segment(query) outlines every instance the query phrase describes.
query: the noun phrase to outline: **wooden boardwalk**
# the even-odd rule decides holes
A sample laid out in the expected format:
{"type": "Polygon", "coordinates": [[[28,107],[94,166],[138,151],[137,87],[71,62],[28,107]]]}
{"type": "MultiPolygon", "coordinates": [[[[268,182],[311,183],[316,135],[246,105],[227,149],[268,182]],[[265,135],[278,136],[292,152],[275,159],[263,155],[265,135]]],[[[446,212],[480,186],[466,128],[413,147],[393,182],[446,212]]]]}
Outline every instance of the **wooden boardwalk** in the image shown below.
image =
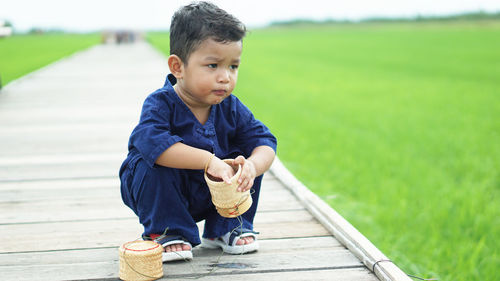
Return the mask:
{"type": "MultiPolygon", "coordinates": [[[[116,280],[118,276],[118,246],[141,236],[142,228],[132,211],[122,204],[119,190],[118,169],[126,154],[128,136],[138,119],[142,102],[147,94],[162,86],[167,70],[165,58],[144,42],[130,45],[100,45],[66,58],[7,85],[0,94],[0,280],[116,280]]],[[[199,277],[203,280],[218,280],[228,275],[234,280],[380,280],[368,269],[370,261],[361,261],[353,248],[348,249],[332,236],[332,230],[320,223],[305,201],[299,201],[287,184],[276,175],[281,172],[270,172],[265,175],[255,227],[260,233],[261,248],[257,253],[239,256],[221,255],[220,251],[194,248],[194,261],[164,264],[164,278],[171,280],[199,277]]]]}

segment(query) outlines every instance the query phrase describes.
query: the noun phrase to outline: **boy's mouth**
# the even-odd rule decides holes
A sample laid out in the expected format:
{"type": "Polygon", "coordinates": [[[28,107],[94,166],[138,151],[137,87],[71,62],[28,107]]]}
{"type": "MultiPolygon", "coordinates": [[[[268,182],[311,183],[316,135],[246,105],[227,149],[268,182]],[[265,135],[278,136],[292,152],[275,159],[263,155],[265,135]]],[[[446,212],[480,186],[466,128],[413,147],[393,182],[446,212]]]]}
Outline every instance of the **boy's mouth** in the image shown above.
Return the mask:
{"type": "Polygon", "coordinates": [[[211,92],[218,96],[225,96],[227,92],[227,90],[226,90],[220,89],[222,90],[214,90],[211,92]]]}

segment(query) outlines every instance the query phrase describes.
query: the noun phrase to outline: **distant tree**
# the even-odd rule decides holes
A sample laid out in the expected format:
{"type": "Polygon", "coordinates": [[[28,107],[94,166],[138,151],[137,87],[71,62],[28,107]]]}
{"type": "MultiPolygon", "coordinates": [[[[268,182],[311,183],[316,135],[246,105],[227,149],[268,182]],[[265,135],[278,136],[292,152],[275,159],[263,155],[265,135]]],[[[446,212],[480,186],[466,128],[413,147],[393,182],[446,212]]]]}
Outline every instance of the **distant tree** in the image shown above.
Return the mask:
{"type": "MultiPolygon", "coordinates": [[[[440,16],[429,16],[418,14],[414,17],[374,17],[361,19],[359,22],[365,22],[369,23],[378,22],[414,22],[437,21],[444,21],[467,20],[475,21],[476,20],[500,20],[500,12],[492,13],[482,11],[473,12],[440,16]]],[[[309,25],[334,24],[337,23],[356,23],[351,21],[345,20],[337,20],[331,19],[320,21],[316,20],[304,19],[292,19],[294,20],[280,21],[271,22],[271,26],[286,26],[309,25]]]]}
{"type": "Polygon", "coordinates": [[[30,34],[43,34],[44,32],[44,30],[40,28],[34,27],[32,28],[27,32],[30,34]]]}

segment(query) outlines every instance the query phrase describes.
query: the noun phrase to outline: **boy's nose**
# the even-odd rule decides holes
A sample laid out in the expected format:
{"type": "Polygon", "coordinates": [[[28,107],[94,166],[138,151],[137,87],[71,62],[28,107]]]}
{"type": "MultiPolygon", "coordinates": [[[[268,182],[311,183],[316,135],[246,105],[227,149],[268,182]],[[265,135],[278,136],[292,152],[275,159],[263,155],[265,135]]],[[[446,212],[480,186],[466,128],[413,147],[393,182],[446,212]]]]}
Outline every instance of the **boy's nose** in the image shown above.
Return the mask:
{"type": "Polygon", "coordinates": [[[230,75],[229,71],[223,70],[221,71],[220,72],[217,78],[217,79],[219,83],[228,83],[230,79],[230,75]]]}

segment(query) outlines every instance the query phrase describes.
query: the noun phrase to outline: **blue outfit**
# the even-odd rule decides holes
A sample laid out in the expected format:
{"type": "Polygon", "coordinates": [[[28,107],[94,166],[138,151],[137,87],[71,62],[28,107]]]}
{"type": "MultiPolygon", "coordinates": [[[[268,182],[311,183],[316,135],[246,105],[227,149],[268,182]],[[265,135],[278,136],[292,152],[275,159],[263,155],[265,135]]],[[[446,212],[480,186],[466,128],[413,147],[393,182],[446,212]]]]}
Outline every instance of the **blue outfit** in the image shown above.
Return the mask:
{"type": "MultiPolygon", "coordinates": [[[[201,244],[196,222],[206,220],[203,237],[208,238],[220,237],[241,224],[237,218],[224,218],[218,214],[212,202],[208,187],[203,176],[203,170],[190,170],[169,168],[155,164],[157,157],[172,145],[178,142],[212,152],[221,159],[229,158],[233,159],[240,155],[248,158],[255,147],[264,145],[269,146],[276,151],[276,139],[265,125],[254,118],[250,110],[232,94],[219,104],[212,106],[207,122],[202,125],[173,89],[177,79],[169,73],[163,88],[157,90],[147,97],[144,103],[139,123],[132,132],[128,146],[129,152],[120,169],[121,191],[123,202],[135,212],[144,228],[143,235],[160,234],[168,227],[167,235],[181,235],[193,245],[201,244]]],[[[253,203],[250,209],[241,216],[244,228],[253,229],[253,219],[256,212],[262,176],[255,178],[252,197],[253,203]]]]}

